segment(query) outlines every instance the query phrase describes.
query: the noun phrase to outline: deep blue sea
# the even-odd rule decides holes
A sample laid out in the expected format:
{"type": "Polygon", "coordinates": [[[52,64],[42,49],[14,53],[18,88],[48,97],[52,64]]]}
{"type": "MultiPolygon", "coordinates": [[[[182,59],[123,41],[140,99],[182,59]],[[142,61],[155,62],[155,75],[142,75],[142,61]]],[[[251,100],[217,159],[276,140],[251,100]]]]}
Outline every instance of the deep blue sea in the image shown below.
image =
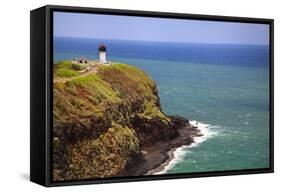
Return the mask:
{"type": "Polygon", "coordinates": [[[54,58],[55,62],[62,60],[83,57],[98,59],[98,46],[102,41],[107,47],[107,60],[116,61],[134,65],[142,69],[156,81],[158,86],[162,108],[166,114],[183,116],[198,123],[206,135],[197,140],[197,144],[179,149],[175,152],[176,158],[170,165],[166,167],[165,172],[170,173],[196,172],[230,170],[269,168],[269,47],[261,45],[236,45],[214,44],[198,44],[140,41],[104,40],[75,38],[54,37],[54,58]]]}

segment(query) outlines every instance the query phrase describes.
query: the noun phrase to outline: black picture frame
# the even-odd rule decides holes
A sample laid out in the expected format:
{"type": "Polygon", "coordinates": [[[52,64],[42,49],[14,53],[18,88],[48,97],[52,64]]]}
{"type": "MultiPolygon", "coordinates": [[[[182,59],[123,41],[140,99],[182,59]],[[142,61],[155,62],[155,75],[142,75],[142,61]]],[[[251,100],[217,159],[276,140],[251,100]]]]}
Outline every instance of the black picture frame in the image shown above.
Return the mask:
{"type": "Polygon", "coordinates": [[[48,5],[34,10],[30,11],[30,63],[31,67],[30,86],[30,125],[30,179],[31,181],[44,186],[59,186],[89,184],[140,181],[153,180],[172,179],[219,176],[249,174],[266,173],[274,173],[274,19],[253,18],[206,15],[175,13],[127,10],[96,8],[63,6],[48,5]],[[154,175],[127,177],[115,177],[89,180],[73,181],[53,182],[51,174],[52,166],[52,147],[51,143],[52,133],[52,91],[53,83],[52,79],[53,49],[53,11],[88,13],[132,16],[153,17],[201,20],[214,21],[231,22],[250,23],[269,24],[270,28],[270,68],[269,72],[270,78],[269,82],[270,94],[269,92],[270,104],[269,112],[270,118],[270,145],[270,167],[261,169],[236,170],[230,171],[219,171],[199,173],[184,173],[176,174],[154,175]]]}

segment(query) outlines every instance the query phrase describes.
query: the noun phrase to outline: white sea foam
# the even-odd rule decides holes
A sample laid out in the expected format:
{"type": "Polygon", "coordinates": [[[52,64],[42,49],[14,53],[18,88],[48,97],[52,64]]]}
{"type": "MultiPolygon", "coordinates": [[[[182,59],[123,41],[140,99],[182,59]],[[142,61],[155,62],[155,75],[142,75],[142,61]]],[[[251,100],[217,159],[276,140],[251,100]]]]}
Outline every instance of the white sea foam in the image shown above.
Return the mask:
{"type": "Polygon", "coordinates": [[[173,168],[177,163],[183,159],[186,153],[191,152],[187,149],[195,147],[199,145],[203,142],[212,137],[216,135],[218,133],[214,130],[217,126],[206,124],[192,120],[194,121],[190,121],[190,124],[197,127],[201,132],[203,135],[204,136],[194,137],[194,143],[193,143],[190,145],[184,145],[178,148],[173,151],[173,159],[165,166],[163,170],[155,173],[153,174],[162,174],[166,173],[169,169],[173,168]]]}

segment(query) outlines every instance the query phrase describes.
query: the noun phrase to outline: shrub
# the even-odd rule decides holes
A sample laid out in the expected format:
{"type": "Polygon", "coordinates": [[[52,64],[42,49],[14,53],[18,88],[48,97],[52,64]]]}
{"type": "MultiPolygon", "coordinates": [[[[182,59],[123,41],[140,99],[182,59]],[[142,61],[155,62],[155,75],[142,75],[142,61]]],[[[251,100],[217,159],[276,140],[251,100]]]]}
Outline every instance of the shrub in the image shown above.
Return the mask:
{"type": "Polygon", "coordinates": [[[71,66],[71,68],[74,70],[78,70],[76,71],[81,70],[82,70],[86,68],[87,67],[77,63],[73,63],[71,66]]]}

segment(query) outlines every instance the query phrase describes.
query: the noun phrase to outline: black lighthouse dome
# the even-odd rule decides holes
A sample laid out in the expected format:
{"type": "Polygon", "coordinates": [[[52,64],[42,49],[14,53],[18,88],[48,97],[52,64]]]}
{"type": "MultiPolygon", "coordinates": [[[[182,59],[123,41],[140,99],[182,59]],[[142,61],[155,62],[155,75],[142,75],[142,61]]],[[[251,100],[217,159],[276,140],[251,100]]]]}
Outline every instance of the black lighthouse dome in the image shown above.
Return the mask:
{"type": "Polygon", "coordinates": [[[104,52],[106,52],[106,47],[102,42],[99,47],[99,51],[104,52]]]}

